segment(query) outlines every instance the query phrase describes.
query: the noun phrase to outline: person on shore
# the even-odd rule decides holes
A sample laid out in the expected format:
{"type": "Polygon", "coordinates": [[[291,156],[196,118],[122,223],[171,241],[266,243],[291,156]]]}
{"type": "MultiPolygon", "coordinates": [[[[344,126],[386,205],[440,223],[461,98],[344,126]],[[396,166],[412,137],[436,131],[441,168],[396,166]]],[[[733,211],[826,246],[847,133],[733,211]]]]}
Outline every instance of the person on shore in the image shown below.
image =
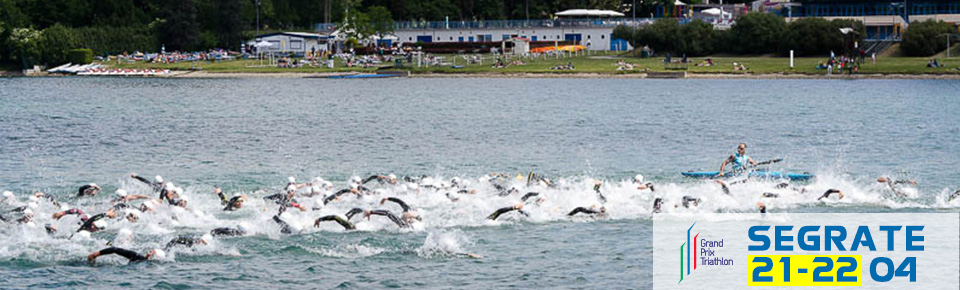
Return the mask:
{"type": "Polygon", "coordinates": [[[745,143],[740,143],[737,147],[737,152],[729,157],[722,163],[718,173],[720,177],[724,176],[724,171],[727,165],[728,164],[732,164],[732,171],[737,172],[745,170],[748,164],[753,166],[757,165],[757,162],[748,156],[746,152],[747,147],[745,143]]]}
{"type": "Polygon", "coordinates": [[[92,264],[97,258],[101,256],[115,254],[126,258],[131,263],[135,263],[147,261],[153,259],[163,259],[167,256],[164,251],[160,249],[154,249],[143,255],[141,255],[133,251],[121,248],[114,247],[110,247],[94,252],[87,256],[87,260],[92,264]]]}

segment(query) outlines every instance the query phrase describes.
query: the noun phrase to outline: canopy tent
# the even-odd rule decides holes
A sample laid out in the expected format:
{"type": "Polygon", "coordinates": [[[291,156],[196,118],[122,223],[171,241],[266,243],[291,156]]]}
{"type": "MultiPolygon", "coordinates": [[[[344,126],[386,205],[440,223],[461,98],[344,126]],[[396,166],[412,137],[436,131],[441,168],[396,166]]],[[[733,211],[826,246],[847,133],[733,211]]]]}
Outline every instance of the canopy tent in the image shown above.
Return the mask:
{"type": "Polygon", "coordinates": [[[725,16],[731,15],[731,13],[722,11],[718,8],[709,8],[711,9],[707,9],[700,11],[701,13],[715,16],[719,16],[721,13],[725,16]]]}
{"type": "Polygon", "coordinates": [[[687,4],[680,1],[679,0],[675,0],[674,5],[677,6],[686,6],[687,4]]]}
{"type": "Polygon", "coordinates": [[[269,47],[273,45],[273,43],[264,40],[259,42],[258,42],[254,44],[254,46],[260,48],[265,47],[269,47]]]}
{"type": "Polygon", "coordinates": [[[583,16],[588,17],[622,17],[626,15],[615,11],[608,10],[588,9],[571,9],[555,13],[556,16],[571,17],[583,16]]]}

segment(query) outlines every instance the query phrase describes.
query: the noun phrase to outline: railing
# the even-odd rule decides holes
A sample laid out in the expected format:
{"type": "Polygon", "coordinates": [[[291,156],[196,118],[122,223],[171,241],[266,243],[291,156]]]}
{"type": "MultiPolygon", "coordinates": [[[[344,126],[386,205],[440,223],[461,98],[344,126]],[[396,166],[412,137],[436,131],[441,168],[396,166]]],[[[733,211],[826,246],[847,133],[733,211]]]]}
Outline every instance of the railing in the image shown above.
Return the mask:
{"type": "Polygon", "coordinates": [[[394,26],[395,30],[412,30],[423,29],[427,30],[440,29],[503,29],[526,28],[576,27],[580,28],[601,27],[614,27],[620,25],[636,26],[641,24],[653,22],[653,19],[645,18],[601,18],[599,19],[568,19],[552,20],[548,19],[534,20],[501,20],[479,21],[418,21],[396,22],[394,26]]]}

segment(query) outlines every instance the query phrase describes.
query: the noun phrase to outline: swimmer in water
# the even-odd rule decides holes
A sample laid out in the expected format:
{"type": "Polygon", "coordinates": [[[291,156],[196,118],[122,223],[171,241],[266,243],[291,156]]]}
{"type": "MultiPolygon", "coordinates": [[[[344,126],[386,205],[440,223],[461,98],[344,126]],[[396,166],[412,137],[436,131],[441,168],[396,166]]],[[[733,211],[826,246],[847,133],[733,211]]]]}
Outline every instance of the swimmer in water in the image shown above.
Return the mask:
{"type": "Polygon", "coordinates": [[[104,213],[99,214],[92,216],[84,221],[81,225],[77,232],[83,231],[87,231],[93,233],[102,230],[106,228],[106,221],[102,220],[105,218],[113,219],[117,217],[115,210],[111,209],[104,213]]]}
{"type": "Polygon", "coordinates": [[[587,214],[588,215],[592,215],[595,217],[606,217],[606,209],[602,205],[598,210],[595,204],[589,208],[579,207],[576,208],[566,215],[569,216],[573,216],[579,213],[587,214]]]}
{"type": "Polygon", "coordinates": [[[243,207],[243,203],[247,200],[247,196],[238,194],[234,195],[231,199],[227,201],[225,207],[221,210],[226,211],[234,211],[242,208],[243,207]]]}
{"type": "Polygon", "coordinates": [[[662,208],[663,200],[661,197],[656,197],[653,204],[653,213],[660,213],[662,208]]]}
{"type": "Polygon", "coordinates": [[[700,204],[702,199],[689,196],[684,196],[682,200],[682,204],[685,208],[696,207],[700,204]]]}
{"type": "Polygon", "coordinates": [[[522,210],[524,206],[523,204],[519,204],[509,207],[500,208],[486,218],[490,220],[495,220],[501,216],[501,215],[512,211],[516,211],[527,217],[529,217],[528,213],[522,210]]]}
{"type": "Polygon", "coordinates": [[[396,176],[392,173],[387,175],[373,175],[361,181],[360,184],[365,184],[373,180],[377,180],[380,184],[385,184],[383,183],[394,185],[396,185],[398,181],[396,176]]]}
{"type": "Polygon", "coordinates": [[[80,187],[77,195],[78,197],[87,196],[95,196],[102,190],[99,186],[94,183],[89,183],[91,184],[87,184],[80,187]]]}
{"type": "Polygon", "coordinates": [[[391,212],[386,210],[369,210],[364,212],[364,216],[369,220],[371,215],[379,215],[387,217],[401,228],[409,228],[410,224],[402,219],[398,217],[391,212]]]}
{"type": "Polygon", "coordinates": [[[649,182],[645,183],[644,184],[644,179],[643,175],[639,174],[637,174],[634,179],[632,183],[638,184],[637,189],[642,191],[643,190],[650,189],[651,192],[655,192],[654,184],[649,182]]]}
{"type": "Polygon", "coordinates": [[[844,195],[842,191],[837,189],[829,189],[824,193],[817,199],[818,201],[823,199],[825,198],[829,198],[830,196],[831,195],[835,193],[839,195],[839,199],[843,199],[845,195],[844,195]]]}
{"type": "Polygon", "coordinates": [[[223,227],[213,229],[210,233],[213,236],[241,236],[246,235],[247,232],[240,227],[238,226],[237,228],[233,228],[223,227]]]}
{"type": "Polygon", "coordinates": [[[890,178],[884,177],[879,177],[876,182],[886,184],[889,189],[898,196],[902,197],[907,196],[902,190],[902,186],[906,184],[912,185],[916,186],[918,183],[914,180],[894,180],[890,178]]]}
{"type": "Polygon", "coordinates": [[[135,173],[131,173],[131,177],[151,187],[154,193],[159,193],[165,188],[164,179],[159,175],[155,176],[154,181],[151,181],[145,178],[141,177],[135,173]]]}
{"type": "Polygon", "coordinates": [[[324,205],[328,204],[330,201],[337,200],[343,195],[348,194],[355,194],[359,197],[361,197],[361,187],[357,184],[351,184],[350,188],[341,190],[331,195],[326,197],[323,201],[324,205]]]}
{"type": "Polygon", "coordinates": [[[321,222],[328,221],[335,221],[342,226],[343,226],[345,230],[354,230],[356,229],[355,225],[345,218],[338,215],[328,215],[318,218],[315,222],[314,227],[319,227],[321,222]]]}
{"type": "Polygon", "coordinates": [[[90,263],[94,263],[97,258],[101,256],[115,254],[123,257],[129,260],[130,263],[144,262],[153,259],[161,259],[165,258],[165,252],[160,249],[154,249],[143,255],[141,255],[135,252],[125,249],[113,247],[109,247],[95,252],[87,256],[87,258],[90,263]]]}
{"type": "Polygon", "coordinates": [[[422,219],[417,211],[411,207],[402,200],[398,198],[392,197],[382,198],[380,204],[383,205],[386,201],[390,201],[396,203],[401,206],[402,210],[402,217],[404,221],[411,224],[414,220],[418,221],[422,221],[422,219]]]}
{"type": "Polygon", "coordinates": [[[948,198],[947,202],[951,202],[958,197],[960,197],[960,190],[956,190],[958,191],[954,191],[948,198]]]}
{"type": "Polygon", "coordinates": [[[212,234],[205,234],[199,237],[193,236],[179,236],[171,240],[165,245],[164,249],[168,250],[173,247],[180,246],[190,248],[196,245],[206,245],[212,241],[212,234]]]}
{"type": "Polygon", "coordinates": [[[126,190],[122,189],[117,189],[115,192],[115,199],[111,202],[115,204],[121,203],[125,203],[136,200],[145,199],[149,199],[149,197],[144,195],[136,195],[128,194],[126,190]]]}
{"type": "Polygon", "coordinates": [[[85,213],[81,210],[77,208],[74,208],[63,211],[54,213],[52,217],[57,220],[61,218],[66,215],[76,215],[80,217],[82,221],[86,221],[88,218],[85,213]]]}
{"type": "Polygon", "coordinates": [[[756,205],[759,212],[765,216],[767,213],[767,209],[764,203],[760,202],[757,202],[756,205]]]}
{"type": "Polygon", "coordinates": [[[593,188],[598,197],[599,200],[601,204],[606,203],[607,201],[606,197],[604,196],[600,190],[601,187],[603,183],[602,182],[602,181],[597,180],[593,188]]]}
{"type": "Polygon", "coordinates": [[[279,215],[273,215],[272,220],[275,222],[280,226],[280,229],[281,233],[286,234],[291,234],[292,230],[289,224],[282,220],[279,215]]]}
{"type": "Polygon", "coordinates": [[[539,197],[540,193],[536,192],[528,192],[528,193],[524,195],[521,199],[522,202],[526,203],[530,198],[534,197],[538,197],[536,200],[536,204],[540,204],[544,202],[546,199],[542,197],[539,197]]]}

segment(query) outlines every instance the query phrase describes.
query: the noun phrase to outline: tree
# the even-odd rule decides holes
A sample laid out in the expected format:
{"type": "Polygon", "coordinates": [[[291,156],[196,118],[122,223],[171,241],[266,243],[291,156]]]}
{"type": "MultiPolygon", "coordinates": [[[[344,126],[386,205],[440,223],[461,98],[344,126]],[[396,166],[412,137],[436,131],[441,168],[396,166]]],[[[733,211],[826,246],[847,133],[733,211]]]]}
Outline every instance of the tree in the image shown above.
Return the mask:
{"type": "Polygon", "coordinates": [[[732,45],[736,48],[736,52],[744,54],[762,54],[776,52],[780,49],[781,40],[786,29],[786,23],[782,17],[768,13],[749,13],[738,18],[731,30],[733,41],[732,45]]]}
{"type": "Polygon", "coordinates": [[[714,28],[712,24],[706,23],[700,20],[695,20],[682,26],[681,26],[678,38],[681,40],[678,52],[687,54],[689,56],[703,56],[714,52],[714,47],[715,39],[714,28]]]}
{"type": "Polygon", "coordinates": [[[245,27],[241,12],[241,8],[240,1],[234,0],[218,0],[219,24],[217,27],[217,37],[220,47],[228,49],[231,48],[237,48],[237,45],[243,41],[242,34],[245,27]]]}
{"type": "Polygon", "coordinates": [[[933,55],[947,48],[946,38],[944,34],[956,35],[957,31],[953,29],[953,25],[940,21],[927,20],[923,22],[912,22],[904,33],[901,44],[901,48],[905,54],[912,56],[928,56],[933,55]]]}
{"type": "Polygon", "coordinates": [[[384,36],[393,32],[394,30],[394,22],[391,14],[389,10],[382,6],[374,6],[369,9],[367,13],[369,20],[370,31],[380,39],[382,40],[384,36]]]}
{"type": "Polygon", "coordinates": [[[78,43],[74,35],[72,30],[60,24],[56,24],[43,30],[41,34],[41,42],[40,46],[41,52],[41,60],[48,65],[59,65],[67,62],[67,52],[72,49],[77,48],[78,43]]]}
{"type": "Polygon", "coordinates": [[[680,47],[680,40],[678,36],[680,31],[680,24],[674,19],[665,19],[657,19],[654,23],[648,25],[642,26],[636,34],[638,45],[648,45],[656,51],[669,52],[677,52],[680,47]]]}
{"type": "Polygon", "coordinates": [[[8,44],[11,49],[11,56],[15,59],[20,61],[23,68],[29,67],[38,61],[40,57],[40,43],[42,35],[41,31],[39,31],[29,28],[16,28],[11,30],[10,36],[8,40],[8,44]]]}
{"type": "Polygon", "coordinates": [[[169,50],[180,50],[185,51],[195,48],[200,32],[196,17],[197,10],[194,4],[191,0],[172,0],[170,5],[166,8],[166,18],[161,28],[161,39],[169,50]]]}

